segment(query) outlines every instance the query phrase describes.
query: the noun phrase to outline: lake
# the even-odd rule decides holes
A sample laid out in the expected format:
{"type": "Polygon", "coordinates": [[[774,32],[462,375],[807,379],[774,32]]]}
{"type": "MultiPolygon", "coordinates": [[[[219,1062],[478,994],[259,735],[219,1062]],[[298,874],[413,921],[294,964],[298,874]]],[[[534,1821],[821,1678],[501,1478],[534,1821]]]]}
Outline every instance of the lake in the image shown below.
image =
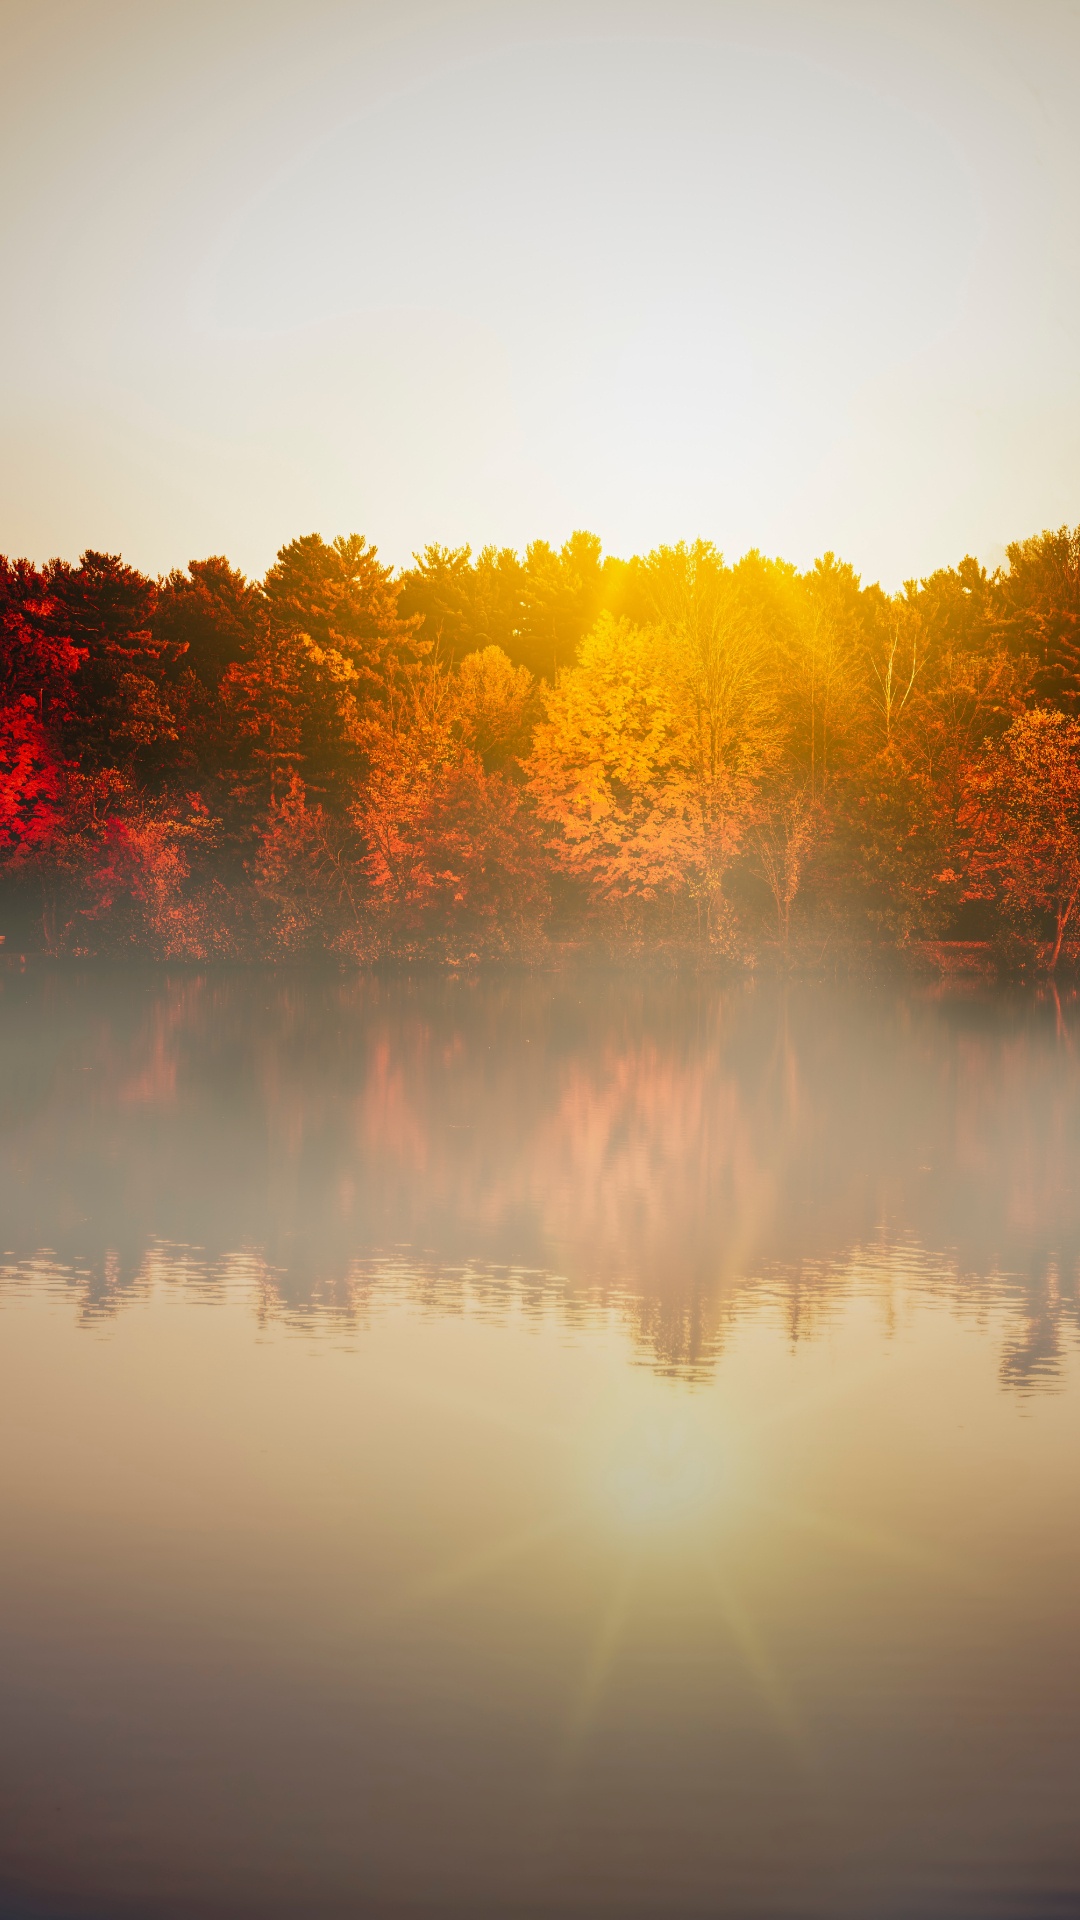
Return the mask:
{"type": "Polygon", "coordinates": [[[276,1915],[505,1917],[868,1916],[1027,1920],[1080,1913],[1080,1005],[1073,994],[713,983],[592,974],[474,980],[58,970],[0,975],[0,1914],[4,1920],[276,1915]]]}

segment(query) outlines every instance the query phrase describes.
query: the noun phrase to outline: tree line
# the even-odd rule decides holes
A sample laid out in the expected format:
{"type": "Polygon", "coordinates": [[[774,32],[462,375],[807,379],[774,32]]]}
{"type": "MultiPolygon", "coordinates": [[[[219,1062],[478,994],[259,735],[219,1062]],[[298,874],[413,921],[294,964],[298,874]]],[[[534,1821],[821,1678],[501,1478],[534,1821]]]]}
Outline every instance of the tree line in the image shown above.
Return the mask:
{"type": "Polygon", "coordinates": [[[703,540],[616,560],[588,533],[514,550],[430,547],[396,573],[364,538],[306,536],[285,545],[260,583],[213,556],[153,580],[113,555],[87,551],[78,564],[0,559],[0,926],[10,949],[76,955],[134,952],[165,959],[334,955],[341,960],[530,958],[585,945],[608,953],[712,956],[737,964],[867,960],[891,952],[948,964],[964,953],[1053,969],[1080,956],[1080,532],[1061,528],[1015,543],[993,573],[969,557],[889,595],[829,552],[805,572],[752,551],[732,565],[703,540]]]}

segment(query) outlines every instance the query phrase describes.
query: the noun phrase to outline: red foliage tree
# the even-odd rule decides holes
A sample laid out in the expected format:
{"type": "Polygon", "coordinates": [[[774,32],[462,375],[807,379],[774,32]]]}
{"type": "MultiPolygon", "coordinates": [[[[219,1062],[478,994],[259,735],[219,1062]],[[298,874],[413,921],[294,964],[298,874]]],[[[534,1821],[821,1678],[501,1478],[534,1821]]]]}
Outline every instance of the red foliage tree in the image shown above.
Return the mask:
{"type": "Polygon", "coordinates": [[[16,866],[45,851],[53,841],[61,816],[63,771],[32,696],[25,695],[0,707],[0,858],[6,866],[16,866]]]}
{"type": "Polygon", "coordinates": [[[57,732],[72,713],[74,680],[86,656],[62,629],[58,609],[43,575],[24,560],[10,561],[0,555],[0,858],[11,869],[44,852],[54,837],[61,815],[63,768],[57,732]]]}

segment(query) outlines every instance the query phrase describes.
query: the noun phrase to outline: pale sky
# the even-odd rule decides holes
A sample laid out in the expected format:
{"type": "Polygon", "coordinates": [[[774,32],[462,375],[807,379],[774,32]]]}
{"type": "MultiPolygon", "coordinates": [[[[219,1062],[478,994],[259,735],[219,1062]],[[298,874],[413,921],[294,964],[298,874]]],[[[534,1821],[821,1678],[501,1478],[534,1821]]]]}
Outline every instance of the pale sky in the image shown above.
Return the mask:
{"type": "Polygon", "coordinates": [[[397,565],[428,541],[515,544],[589,527],[616,554],[703,534],[733,558],[752,545],[805,565],[829,547],[890,587],[972,551],[993,562],[1009,540],[1080,515],[1080,4],[809,0],[718,4],[536,0],[212,0],[0,0],[0,219],[3,223],[1,549],[39,559],[104,547],[153,572],[217,551],[255,575],[298,533],[362,531],[397,565]]]}

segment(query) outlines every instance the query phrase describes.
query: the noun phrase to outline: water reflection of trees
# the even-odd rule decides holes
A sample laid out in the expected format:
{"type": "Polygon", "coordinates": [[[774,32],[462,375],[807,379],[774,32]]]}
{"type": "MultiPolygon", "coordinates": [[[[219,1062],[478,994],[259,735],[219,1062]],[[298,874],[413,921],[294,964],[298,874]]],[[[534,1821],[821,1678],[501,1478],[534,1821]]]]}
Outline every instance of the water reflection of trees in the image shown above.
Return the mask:
{"type": "Polygon", "coordinates": [[[965,1314],[1008,1313],[1004,1377],[1020,1384],[1053,1375],[1078,1316],[1080,1089],[1075,1008],[1022,997],[995,1000],[608,979],[385,981],[245,975],[55,975],[5,979],[0,1004],[0,1242],[9,1282],[71,1287],[85,1316],[100,1316],[166,1282],[214,1297],[242,1285],[263,1315],[351,1327],[403,1288],[422,1305],[586,1318],[607,1310],[629,1324],[655,1365],[684,1372],[709,1367],[732,1320],[755,1305],[781,1313],[794,1341],[809,1336],[853,1290],[870,1291],[888,1314],[916,1294],[938,1293],[965,1314]]]}

